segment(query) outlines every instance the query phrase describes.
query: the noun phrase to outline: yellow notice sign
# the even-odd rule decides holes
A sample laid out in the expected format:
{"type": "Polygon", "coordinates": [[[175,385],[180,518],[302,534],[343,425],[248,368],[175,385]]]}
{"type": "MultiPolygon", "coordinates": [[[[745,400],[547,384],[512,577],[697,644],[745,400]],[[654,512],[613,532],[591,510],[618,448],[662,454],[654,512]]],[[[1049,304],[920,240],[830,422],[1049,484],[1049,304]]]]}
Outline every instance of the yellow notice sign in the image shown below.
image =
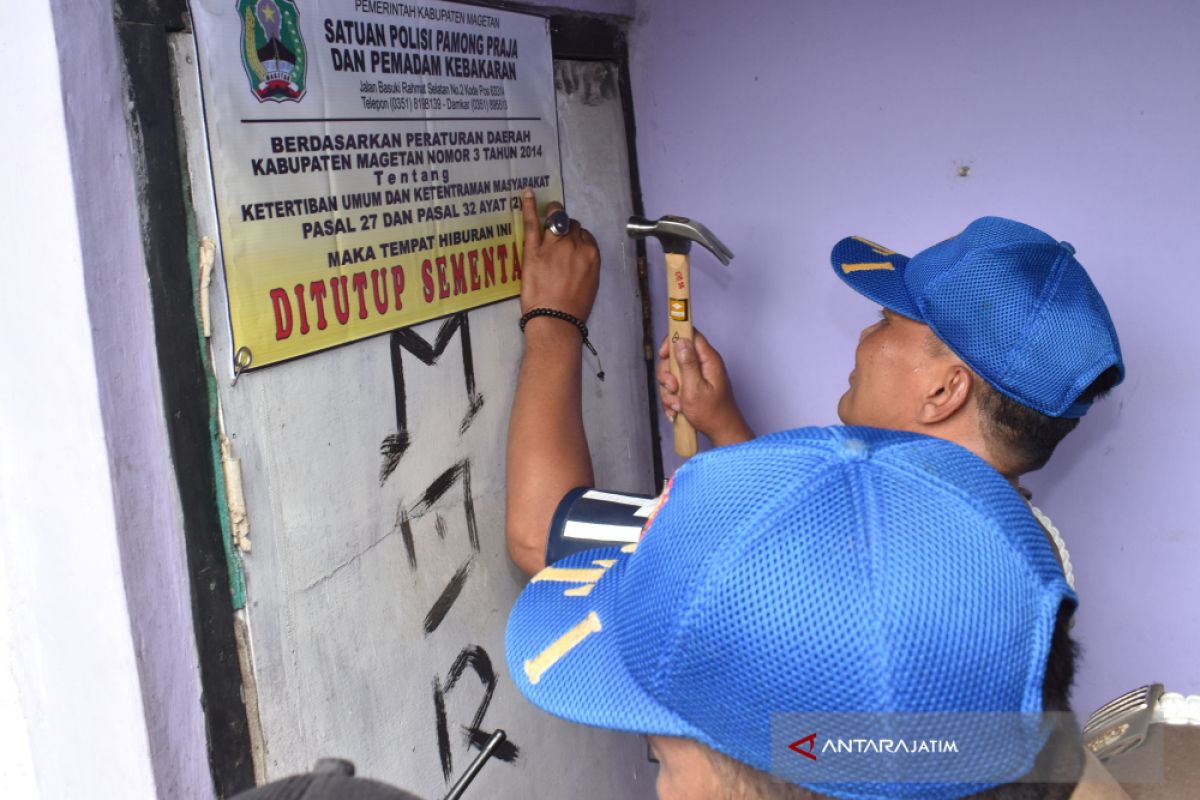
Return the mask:
{"type": "Polygon", "coordinates": [[[562,198],[553,75],[547,19],[533,16],[433,1],[323,0],[192,0],[234,351],[248,350],[251,369],[516,295],[519,291],[522,237],[518,197],[526,186],[537,190],[540,202],[562,198]]]}

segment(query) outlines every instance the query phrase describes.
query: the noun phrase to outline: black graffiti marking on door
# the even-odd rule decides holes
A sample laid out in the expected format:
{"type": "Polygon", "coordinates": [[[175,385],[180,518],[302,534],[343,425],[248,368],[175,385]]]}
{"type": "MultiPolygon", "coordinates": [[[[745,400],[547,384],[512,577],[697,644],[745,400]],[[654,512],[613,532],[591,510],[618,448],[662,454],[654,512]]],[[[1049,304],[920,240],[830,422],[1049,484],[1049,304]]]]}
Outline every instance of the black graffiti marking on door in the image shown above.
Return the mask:
{"type": "MultiPolygon", "coordinates": [[[[409,422],[404,365],[404,350],[428,366],[435,366],[456,332],[460,334],[467,404],[466,412],[459,427],[459,437],[467,432],[483,405],[483,397],[476,388],[468,315],[463,311],[444,320],[432,344],[409,329],[394,331],[389,340],[396,407],[396,432],[386,437],[379,448],[383,460],[379,474],[381,487],[386,483],[413,442],[414,434],[409,422]]],[[[451,577],[424,617],[422,629],[426,638],[437,631],[459,598],[476,564],[475,554],[481,551],[471,486],[471,459],[465,458],[446,469],[431,481],[414,503],[400,502],[392,532],[400,532],[410,570],[417,571],[418,563],[414,523],[432,515],[438,543],[446,543],[448,526],[446,518],[435,507],[455,487],[461,485],[470,556],[451,577]]],[[[481,728],[497,684],[497,677],[489,654],[479,645],[466,645],[456,658],[444,680],[435,676],[433,683],[438,754],[444,778],[449,783],[453,770],[449,723],[446,706],[446,695],[453,691],[469,667],[478,676],[483,688],[483,695],[469,725],[462,726],[468,749],[482,750],[493,733],[481,728]]],[[[507,739],[494,750],[493,757],[508,763],[516,762],[520,747],[507,739]]]]}
{"type": "Polygon", "coordinates": [[[434,632],[440,625],[460,594],[473,565],[473,558],[465,563],[452,577],[425,617],[423,627],[426,636],[434,632]]]}
{"type": "MultiPolygon", "coordinates": [[[[400,505],[393,530],[399,530],[410,568],[416,570],[418,563],[412,522],[430,514],[436,503],[452,488],[461,481],[463,493],[463,507],[469,544],[474,552],[480,552],[480,543],[471,485],[470,459],[463,459],[440,474],[423,492],[420,500],[410,507],[400,505]]],[[[435,529],[441,541],[445,539],[446,523],[441,515],[435,513],[435,529]]]]}
{"type": "MultiPolygon", "coordinates": [[[[474,670],[484,688],[484,693],[469,726],[462,726],[469,748],[482,749],[494,732],[482,730],[482,723],[497,684],[497,680],[490,657],[484,649],[477,645],[466,645],[452,664],[444,684],[435,676],[433,683],[435,714],[437,722],[438,748],[442,771],[446,782],[450,781],[453,770],[453,763],[445,699],[446,694],[454,689],[468,667],[474,670]]],[[[507,738],[493,753],[493,757],[512,764],[519,758],[519,747],[507,738]]]]}
{"type": "Polygon", "coordinates": [[[432,344],[411,329],[396,330],[389,336],[396,408],[397,431],[385,437],[379,449],[383,460],[380,470],[380,484],[386,482],[411,444],[412,434],[409,424],[403,358],[403,351],[407,351],[429,367],[436,364],[456,332],[460,334],[468,408],[458,430],[460,435],[466,432],[482,407],[485,399],[476,390],[468,314],[463,312],[446,318],[432,344]]]}

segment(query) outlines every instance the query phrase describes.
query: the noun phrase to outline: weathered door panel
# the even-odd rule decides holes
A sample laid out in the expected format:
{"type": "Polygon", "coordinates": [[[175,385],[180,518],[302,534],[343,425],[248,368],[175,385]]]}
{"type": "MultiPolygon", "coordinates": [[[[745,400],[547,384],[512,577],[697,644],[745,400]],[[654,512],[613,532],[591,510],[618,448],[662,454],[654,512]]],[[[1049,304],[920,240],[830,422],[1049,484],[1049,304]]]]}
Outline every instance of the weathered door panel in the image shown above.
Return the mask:
{"type": "MultiPolygon", "coordinates": [[[[468,797],[651,797],[654,777],[641,738],[591,730],[547,716],[523,700],[507,675],[502,644],[506,615],[525,581],[506,557],[504,542],[504,444],[521,346],[515,299],[242,375],[234,384],[223,366],[233,362],[219,268],[212,287],[214,363],[218,365],[223,428],[241,465],[252,550],[240,554],[247,589],[243,618],[249,633],[250,691],[257,700],[261,771],[269,780],[307,769],[321,756],[353,759],[362,775],[392,782],[428,798],[440,797],[497,727],[510,739],[469,790],[468,797]]],[[[654,490],[639,286],[633,249],[622,230],[632,205],[624,124],[614,68],[594,62],[558,62],[556,72],[566,204],[599,239],[605,264],[600,294],[590,326],[607,374],[602,384],[585,364],[585,407],[599,483],[615,489],[654,490]]],[[[198,234],[217,238],[190,39],[175,42],[198,234]]]]}

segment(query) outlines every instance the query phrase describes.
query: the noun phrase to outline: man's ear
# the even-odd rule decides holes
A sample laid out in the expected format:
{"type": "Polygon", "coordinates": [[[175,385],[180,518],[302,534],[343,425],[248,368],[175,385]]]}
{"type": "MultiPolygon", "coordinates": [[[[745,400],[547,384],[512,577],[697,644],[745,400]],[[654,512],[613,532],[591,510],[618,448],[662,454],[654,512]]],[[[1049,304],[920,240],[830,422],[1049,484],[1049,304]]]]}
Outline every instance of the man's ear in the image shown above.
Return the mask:
{"type": "Polygon", "coordinates": [[[939,380],[931,386],[922,403],[919,413],[919,419],[923,424],[932,425],[946,421],[955,415],[965,406],[971,395],[974,376],[962,362],[952,361],[937,374],[939,380]]]}

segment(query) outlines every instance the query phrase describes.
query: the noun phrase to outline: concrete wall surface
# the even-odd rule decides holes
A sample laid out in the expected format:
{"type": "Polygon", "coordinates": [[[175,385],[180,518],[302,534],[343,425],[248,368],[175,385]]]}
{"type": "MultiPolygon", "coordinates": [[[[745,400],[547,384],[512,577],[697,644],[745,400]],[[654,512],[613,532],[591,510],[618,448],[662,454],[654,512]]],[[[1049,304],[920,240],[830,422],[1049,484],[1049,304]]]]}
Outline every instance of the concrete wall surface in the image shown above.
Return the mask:
{"type": "MultiPolygon", "coordinates": [[[[1072,244],[1109,304],[1121,337],[1129,378],[1060,447],[1050,466],[1026,479],[1039,506],[1055,520],[1070,548],[1082,605],[1075,631],[1085,651],[1074,700],[1084,714],[1125,690],[1159,679],[1174,691],[1200,692],[1195,576],[1200,559],[1200,503],[1195,462],[1200,430],[1194,414],[1200,374],[1188,358],[1200,330],[1194,299],[1200,283],[1189,249],[1200,213],[1200,163],[1194,148],[1200,134],[1199,52],[1200,6],[1187,2],[951,2],[746,2],[658,0],[639,2],[631,42],[638,152],[647,215],[680,214],[705,222],[738,254],[728,270],[703,253],[692,261],[697,323],[727,357],[742,408],[759,433],[798,425],[834,423],[860,329],[873,322],[879,311],[830,275],[829,249],[842,236],[859,234],[908,254],[951,236],[975,218],[990,213],[1025,220],[1072,244]]],[[[664,307],[661,255],[651,248],[654,309],[664,307]]]]}

